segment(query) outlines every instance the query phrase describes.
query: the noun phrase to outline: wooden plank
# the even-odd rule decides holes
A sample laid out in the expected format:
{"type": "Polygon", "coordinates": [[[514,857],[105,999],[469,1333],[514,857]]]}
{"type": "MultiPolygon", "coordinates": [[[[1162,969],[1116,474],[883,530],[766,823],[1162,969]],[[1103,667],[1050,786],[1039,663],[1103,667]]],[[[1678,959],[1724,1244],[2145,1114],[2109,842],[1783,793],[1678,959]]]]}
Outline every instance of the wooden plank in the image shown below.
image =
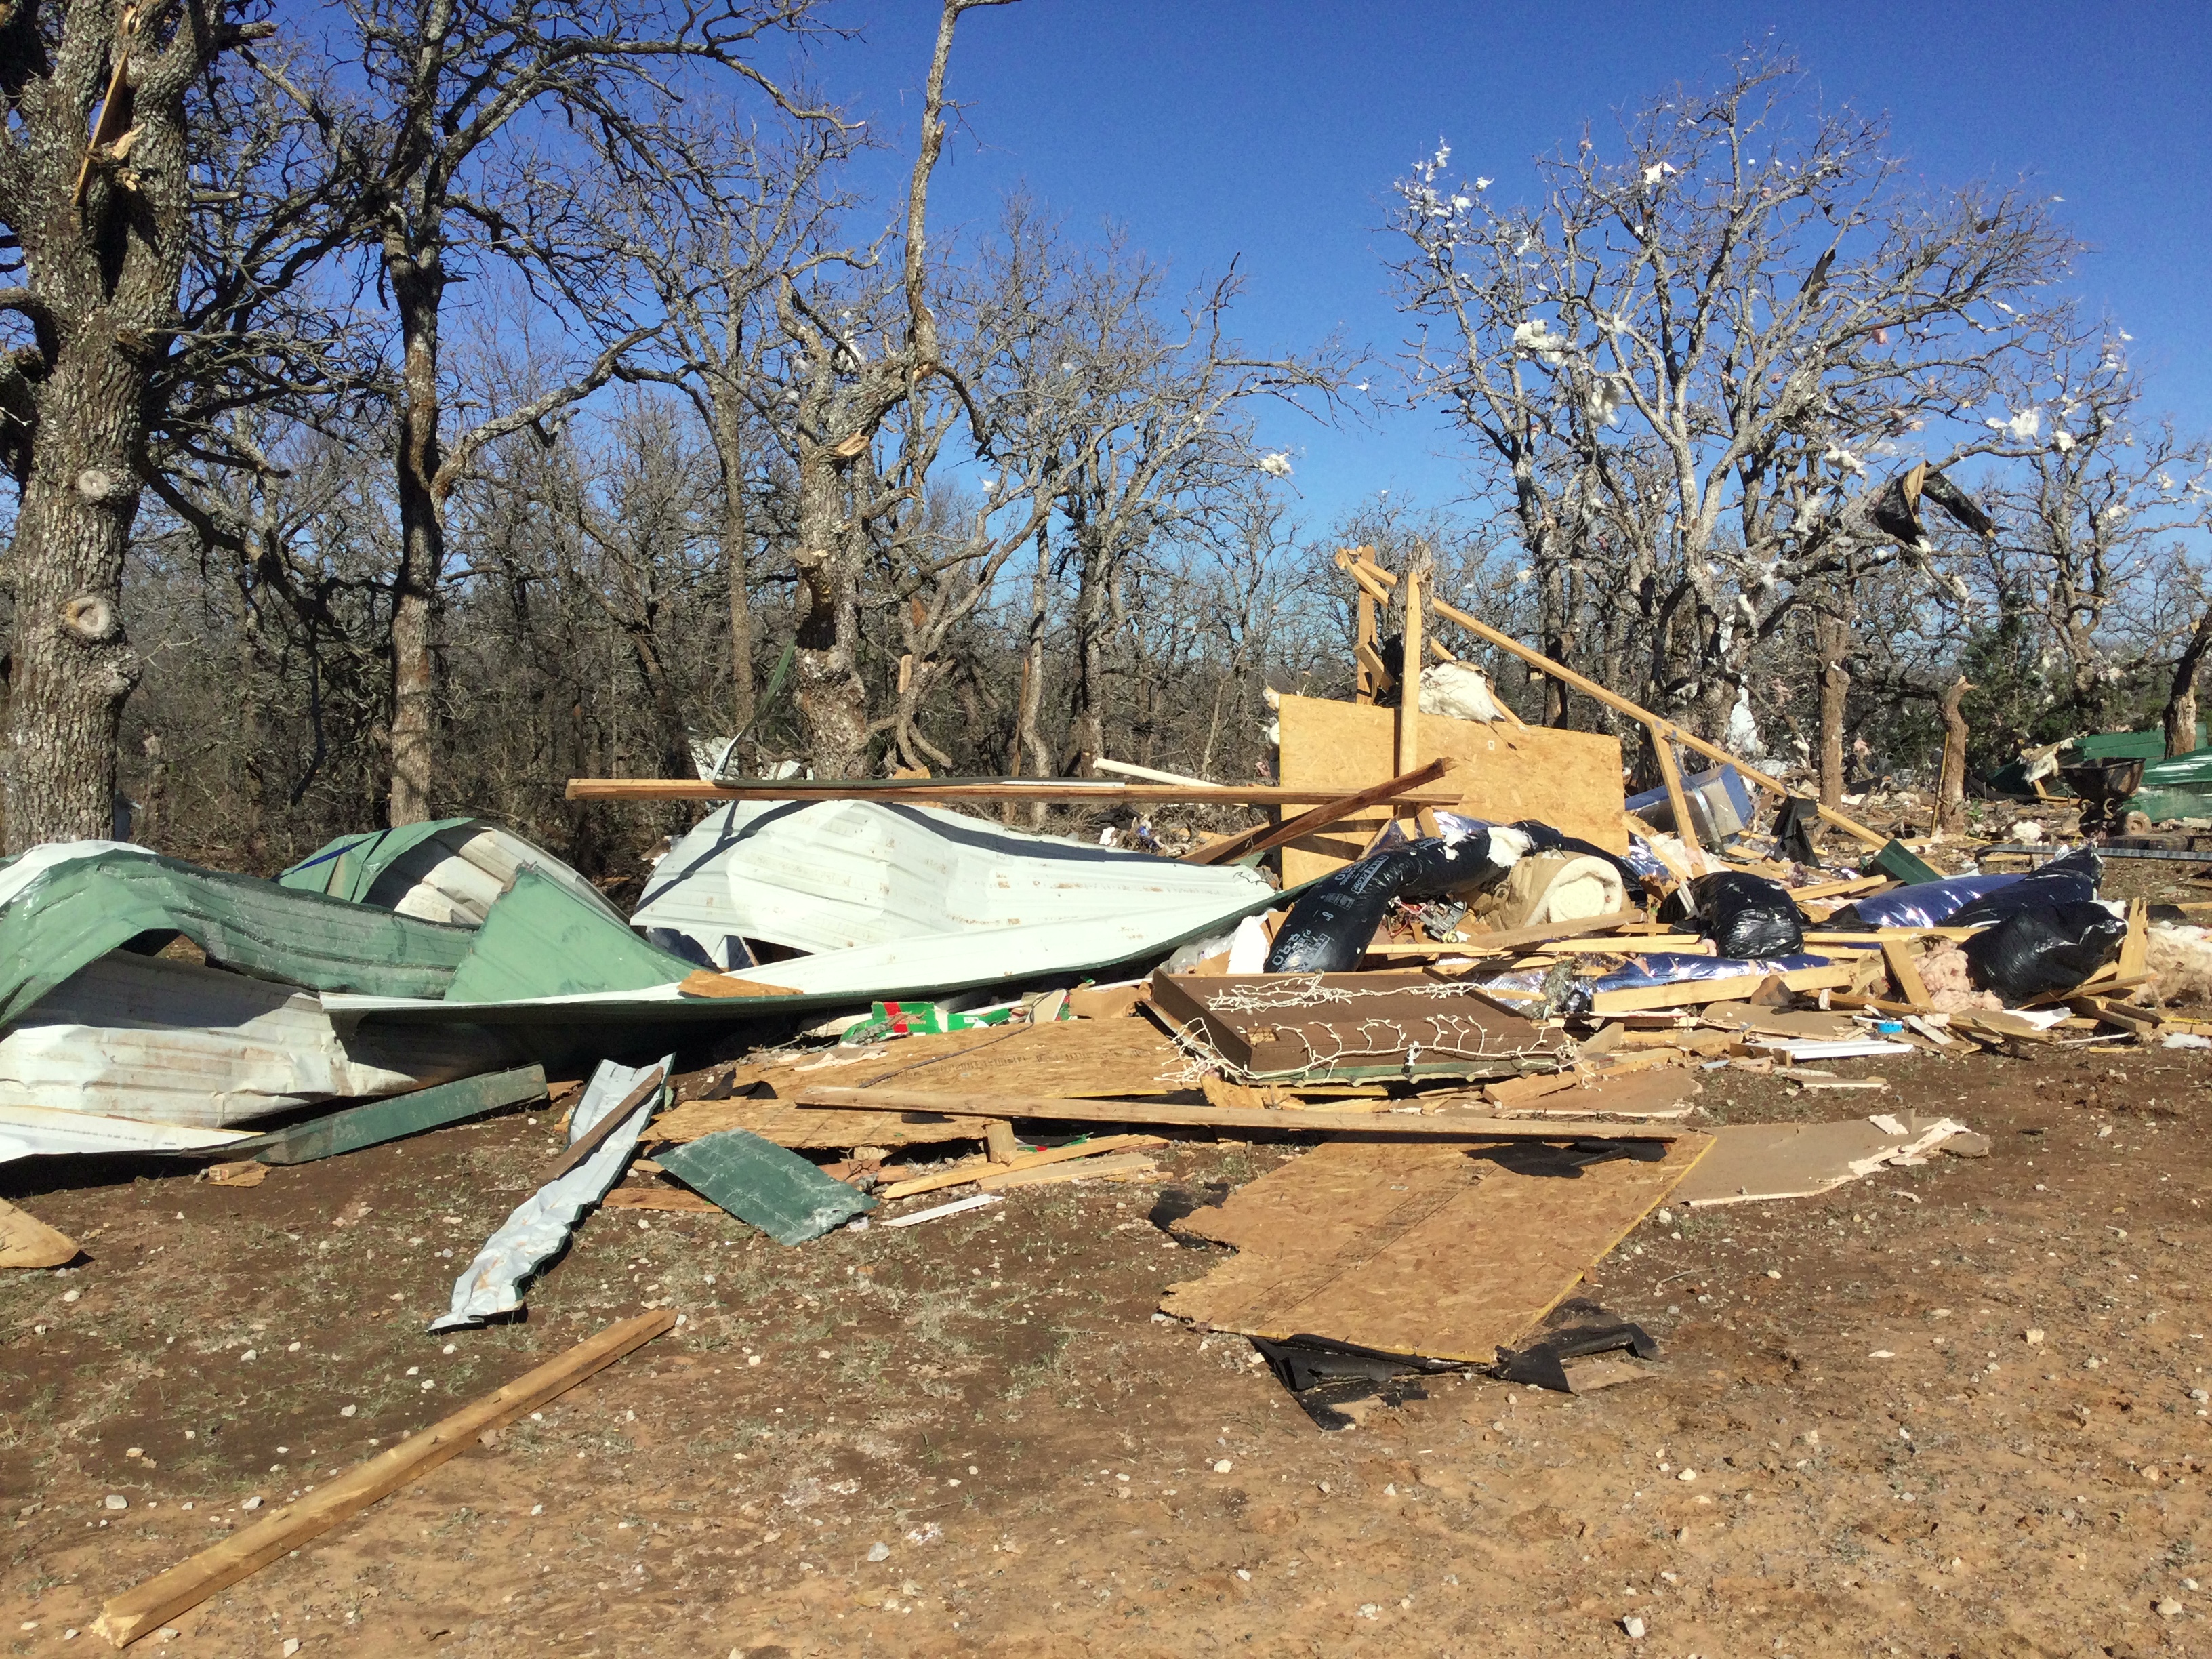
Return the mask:
{"type": "Polygon", "coordinates": [[[1404,611],[1401,661],[1405,669],[1405,680],[1399,695],[1395,732],[1395,773],[1403,774],[1414,770],[1419,748],[1419,709],[1423,618],[1420,593],[1420,571],[1416,568],[1407,569],[1404,580],[1404,611]]]}
{"type": "Polygon", "coordinates": [[[2122,942],[2117,964],[2116,976],[2117,980],[2141,979],[2148,973],[2148,901],[2139,898],[2128,902],[2127,933],[2122,942]]]}
{"type": "Polygon", "coordinates": [[[77,1244],[64,1234],[4,1200],[0,1200],[0,1269],[42,1269],[63,1266],[74,1259],[79,1252],[77,1244]]]}
{"type": "Polygon", "coordinates": [[[1699,873],[1705,853],[1689,805],[1670,738],[1654,732],[1653,748],[1674,818],[1674,833],[1686,848],[1693,873],[1699,873]]]}
{"type": "Polygon", "coordinates": [[[1932,1001],[1908,947],[1903,940],[1890,939],[1882,941],[1881,954],[1889,975],[1901,1000],[1917,1012],[1932,1012],[1932,1001]]]}
{"type": "MultiPolygon", "coordinates": [[[[1199,787],[1104,779],[790,780],[723,783],[692,779],[569,779],[565,791],[568,799],[832,801],[933,802],[945,800],[1273,805],[1321,804],[1342,792],[1337,788],[1255,785],[1230,785],[1199,787]]],[[[1439,784],[1402,798],[1419,804],[1452,806],[1461,797],[1439,784]]],[[[1384,769],[1376,765],[1366,774],[1372,778],[1384,769]]]]}
{"type": "MultiPolygon", "coordinates": [[[[1759,990],[1769,975],[1758,974],[1598,993],[1593,997],[1590,1012],[1599,1015],[1615,1014],[1748,998],[1759,990]]],[[[1784,987],[1794,993],[1840,988],[1851,983],[1851,969],[1838,966],[1795,970],[1780,975],[1784,987]]]]}
{"type": "Polygon", "coordinates": [[[1102,1137],[1076,1144],[1014,1157],[1003,1164],[973,1163],[894,1182],[878,1190],[877,1198],[887,1201],[927,1192],[981,1182],[988,1184],[1001,1174],[1049,1166],[1107,1152],[1149,1149],[1166,1145],[1161,1137],[1145,1134],[1128,1134],[1102,1137]]]}
{"type": "Polygon", "coordinates": [[[684,995],[714,998],[748,998],[803,994],[790,988],[704,969],[693,972],[678,983],[678,990],[684,995]]]}
{"type": "Polygon", "coordinates": [[[980,1192],[995,1192],[1014,1188],[1054,1184],[1091,1179],[1103,1179],[1151,1171],[1158,1168],[1156,1160],[1143,1152],[1133,1151],[1072,1161],[1055,1165],[1035,1167],[988,1175],[976,1182],[980,1192]]]}
{"type": "Polygon", "coordinates": [[[1439,758],[1403,771],[1398,775],[1299,816],[1277,827],[1263,824],[1241,835],[1211,842],[1182,855],[1182,861],[1204,865],[1218,864],[1268,851],[1278,846],[1328,830],[1376,805],[1443,778],[1453,769],[1454,763],[1439,758]]]}
{"type": "Polygon", "coordinates": [[[1002,1120],[993,1119],[986,1121],[987,1157],[992,1164],[1008,1167],[1022,1156],[1019,1141],[1013,1133],[1011,1125],[1002,1120]]]}
{"type": "Polygon", "coordinates": [[[582,1163],[621,1127],[626,1124],[658,1096],[666,1084],[666,1073],[658,1067],[588,1129],[566,1147],[539,1176],[540,1184],[552,1182],[582,1163]]]}
{"type": "MultiPolygon", "coordinates": [[[[1449,758],[1468,763],[1436,788],[1450,788],[1454,800],[1433,803],[1409,792],[1397,799],[1406,804],[1439,805],[1498,823],[1534,818],[1618,854],[1626,852],[1619,740],[1602,734],[1462,720],[1431,714],[1419,721],[1417,759],[1449,758]]],[[[1335,799],[1376,781],[1395,770],[1395,710],[1288,695],[1279,699],[1279,763],[1285,786],[1335,799]]],[[[1282,851],[1285,884],[1291,887],[1328,873],[1357,858],[1369,836],[1390,817],[1389,809],[1376,807],[1341,825],[1335,832],[1290,843],[1282,851]]]]}
{"type": "Polygon", "coordinates": [[[1386,1352],[1490,1364],[1499,1346],[1514,1345],[1692,1170],[1711,1143],[1704,1135],[1683,1133],[1658,1164],[1613,1159],[1576,1169],[1556,1152],[1516,1147],[1481,1157],[1441,1146],[1334,1142],[1284,1165],[1177,1224],[1177,1231],[1234,1246],[1239,1254],[1200,1279],[1168,1287],[1162,1310],[1206,1326],[1277,1340],[1306,1333],[1386,1352]]]}
{"type": "Polygon", "coordinates": [[[1815,884],[1803,887],[1786,890],[1793,899],[1802,900],[1860,895],[1892,884],[1891,878],[1879,874],[1815,884]]]}
{"type": "Polygon", "coordinates": [[[1674,1132],[1596,1122],[1540,1127],[1470,1115],[1447,1113],[1419,1115],[1393,1112],[1378,1115],[1309,1110],[1237,1109],[1156,1103],[1041,1097],[946,1097],[915,1091],[824,1087],[808,1090],[799,1099],[803,1106],[880,1111],[951,1109],[1014,1120],[1120,1123],[1238,1130],[1265,1129],[1286,1133],[1345,1133],[1394,1138],[1471,1139],[1671,1138],[1674,1132]]]}
{"type": "Polygon", "coordinates": [[[617,1323],[521,1377],[409,1437],[363,1464],[197,1555],[106,1602],[93,1629],[120,1648],[315,1538],[474,1444],[477,1437],[538,1408],[674,1326],[675,1314],[664,1309],[617,1323]]]}
{"type": "Polygon", "coordinates": [[[224,1155],[253,1157],[268,1164],[291,1165],[353,1152],[547,1097],[543,1068],[533,1065],[506,1072],[469,1078],[364,1103],[223,1146],[224,1155]]]}
{"type": "MultiPolygon", "coordinates": [[[[1737,757],[1659,717],[1587,678],[1540,654],[1505,634],[1438,599],[1432,602],[1437,612],[1552,677],[1640,721],[1662,743],[1669,737],[1716,762],[1734,766],[1742,777],[1778,796],[1787,799],[1790,792],[1781,782],[1737,757]]],[[[1820,817],[1876,848],[1887,846],[1887,840],[1838,811],[1814,803],[1820,817]]]]}

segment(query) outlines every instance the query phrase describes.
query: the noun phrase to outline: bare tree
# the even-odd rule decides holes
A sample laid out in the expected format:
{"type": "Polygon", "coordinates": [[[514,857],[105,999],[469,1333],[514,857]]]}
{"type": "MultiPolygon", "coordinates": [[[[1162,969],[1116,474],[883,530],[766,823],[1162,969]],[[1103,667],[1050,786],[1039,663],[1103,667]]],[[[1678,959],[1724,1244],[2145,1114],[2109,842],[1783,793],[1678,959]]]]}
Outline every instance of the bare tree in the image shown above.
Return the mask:
{"type": "Polygon", "coordinates": [[[13,851],[47,839],[107,834],[116,784],[116,740],[121,708],[141,670],[122,625],[119,601],[125,550],[140,502],[140,476],[178,356],[195,338],[179,295],[194,245],[197,203],[191,168],[225,57],[276,27],[253,8],[211,0],[131,5],[114,0],[26,1],[0,13],[0,77],[9,118],[0,141],[0,223],[7,233],[0,304],[13,337],[0,374],[0,448],[21,492],[5,575],[15,621],[6,665],[9,742],[4,786],[6,846],[13,851]]]}
{"type": "Polygon", "coordinates": [[[2063,273],[2075,246],[2027,191],[1970,188],[1925,197],[1907,189],[1881,125],[1845,112],[1797,113],[1800,74],[1786,62],[1747,56],[1716,93],[1677,90],[1628,121],[1619,160],[1605,160],[1590,137],[1537,164],[1545,198],[1534,210],[1492,206],[1488,179],[1451,185],[1443,148],[1399,185],[1402,307],[1418,321],[1409,355],[1420,395],[1443,402],[1466,429],[1537,572],[1547,641],[1607,643],[1650,706],[1688,714],[1717,735],[1743,694],[1751,653],[1795,605],[1854,557],[1925,558],[1918,520],[1881,475],[1917,450],[1933,461],[1909,486],[1978,523],[1979,513],[1943,471],[2002,441],[1970,418],[1996,389],[2008,352],[2039,337],[2050,308],[2036,296],[2063,273]],[[1574,612],[1568,576],[1579,562],[1595,620],[1574,612]]]}
{"type": "Polygon", "coordinates": [[[444,505],[477,453],[507,434],[540,427],[605,385],[653,325],[635,321],[606,234],[619,197],[669,187],[671,77],[693,67],[725,70],[804,116],[749,58],[766,37],[809,30],[813,0],[345,0],[347,77],[317,87],[287,82],[361,178],[359,211],[399,326],[399,425],[395,477],[402,535],[392,616],[392,822],[417,822],[430,814],[434,770],[435,616],[446,562],[444,505]],[[506,260],[587,331],[585,350],[529,403],[499,411],[449,437],[441,429],[448,395],[440,371],[441,328],[448,289],[491,259],[506,260]],[[570,129],[589,135],[586,150],[565,137],[570,129]]]}

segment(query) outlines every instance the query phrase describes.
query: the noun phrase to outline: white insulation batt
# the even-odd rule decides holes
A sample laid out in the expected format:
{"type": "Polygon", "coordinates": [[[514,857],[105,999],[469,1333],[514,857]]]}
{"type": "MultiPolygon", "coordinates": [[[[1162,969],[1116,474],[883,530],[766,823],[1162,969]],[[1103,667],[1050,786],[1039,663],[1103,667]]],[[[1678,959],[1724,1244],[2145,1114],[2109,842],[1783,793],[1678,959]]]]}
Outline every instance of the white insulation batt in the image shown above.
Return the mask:
{"type": "Polygon", "coordinates": [[[116,951],[97,960],[55,988],[0,1038],[0,1107],[37,1107],[208,1128],[228,1128],[288,1108],[324,1101],[394,1094],[485,1071],[486,1033],[468,1027],[398,1026],[342,1034],[315,994],[219,969],[116,951]]]}
{"type": "Polygon", "coordinates": [[[940,809],[869,801],[736,803],[717,809],[674,846],[656,868],[630,924],[638,929],[666,928],[694,939],[720,966],[742,963],[730,941],[745,937],[810,953],[839,951],[981,931],[1109,921],[1143,923],[1157,917],[1229,911],[1271,890],[1264,877],[1240,866],[1206,866],[1014,830],[940,809]]]}

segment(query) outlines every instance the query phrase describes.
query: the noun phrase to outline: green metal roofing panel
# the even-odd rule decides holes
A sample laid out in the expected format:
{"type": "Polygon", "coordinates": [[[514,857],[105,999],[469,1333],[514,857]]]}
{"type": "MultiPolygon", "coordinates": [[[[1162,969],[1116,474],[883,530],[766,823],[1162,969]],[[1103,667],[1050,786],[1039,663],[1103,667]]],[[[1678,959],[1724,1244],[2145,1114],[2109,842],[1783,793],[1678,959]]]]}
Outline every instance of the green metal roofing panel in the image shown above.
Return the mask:
{"type": "Polygon", "coordinates": [[[59,864],[28,883],[0,912],[0,1029],[17,1019],[48,992],[95,959],[145,934],[183,934],[201,947],[210,961],[243,974],[319,990],[406,997],[442,997],[474,936],[471,931],[410,918],[243,876],[215,872],[164,858],[115,852],[59,864]]]}
{"type": "Polygon", "coordinates": [[[740,1127],[657,1151],[655,1158],[678,1178],[726,1211],[757,1227],[781,1243],[793,1245],[816,1238],[874,1207],[875,1200],[847,1183],[824,1174],[815,1164],[740,1127]]]}
{"type": "Polygon", "coordinates": [[[447,1001],[495,1002],[575,994],[632,991],[672,984],[690,974],[696,965],[647,943],[619,921],[585,903],[554,880],[532,869],[520,870],[513,887],[493,906],[444,994],[447,1001]]]}
{"type": "Polygon", "coordinates": [[[276,877],[277,883],[289,888],[322,894],[361,903],[380,874],[406,851],[447,830],[474,824],[475,819],[463,817],[431,821],[337,838],[276,877]]]}

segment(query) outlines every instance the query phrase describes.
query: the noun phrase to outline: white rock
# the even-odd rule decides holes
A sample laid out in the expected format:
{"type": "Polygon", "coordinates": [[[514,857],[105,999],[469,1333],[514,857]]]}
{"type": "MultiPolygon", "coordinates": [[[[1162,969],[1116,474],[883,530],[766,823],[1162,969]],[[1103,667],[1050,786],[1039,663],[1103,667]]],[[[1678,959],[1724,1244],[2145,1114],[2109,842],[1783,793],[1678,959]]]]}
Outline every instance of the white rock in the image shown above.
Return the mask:
{"type": "Polygon", "coordinates": [[[872,1545],[867,1553],[866,1559],[870,1563],[879,1563],[888,1559],[890,1551],[889,1545],[882,1541],[878,1541],[872,1545]]]}
{"type": "Polygon", "coordinates": [[[1641,1640],[1645,1634],[1645,1623],[1640,1617],[1632,1614],[1624,1618],[1621,1622],[1624,1633],[1632,1640],[1641,1640]]]}
{"type": "Polygon", "coordinates": [[[110,1493],[103,1500],[104,1507],[111,1510],[122,1510],[129,1508],[129,1500],[124,1495],[110,1493]]]}
{"type": "Polygon", "coordinates": [[[2042,1329],[2032,1328],[2025,1332],[2025,1341],[2031,1345],[2042,1345],[2045,1339],[2045,1334],[2042,1329]]]}
{"type": "Polygon", "coordinates": [[[357,1410],[357,1405],[350,1403],[340,1408],[339,1414],[342,1418],[350,1419],[356,1415],[357,1410]]]}
{"type": "Polygon", "coordinates": [[[1212,1471],[1218,1474],[1224,1474],[1232,1471],[1233,1464],[1230,1459],[1218,1459],[1212,1466],[1212,1471]]]}
{"type": "Polygon", "coordinates": [[[2169,1596],[2160,1601],[2155,1609],[2160,1617],[2170,1619],[2180,1616],[2185,1610],[2183,1605],[2169,1596]]]}
{"type": "Polygon", "coordinates": [[[285,1659],[290,1659],[290,1656],[297,1655],[301,1644],[298,1638],[288,1638],[283,1642],[280,1651],[285,1659]]]}
{"type": "Polygon", "coordinates": [[[1686,1483],[1694,1481],[1698,1479],[1697,1472],[1693,1469],[1686,1468],[1679,1472],[1675,1478],[1680,1481],[1686,1483]]]}
{"type": "Polygon", "coordinates": [[[240,1507],[247,1510],[254,1510],[262,1506],[264,1500],[260,1495],[257,1494],[249,1497],[242,1502],[240,1507]]]}

